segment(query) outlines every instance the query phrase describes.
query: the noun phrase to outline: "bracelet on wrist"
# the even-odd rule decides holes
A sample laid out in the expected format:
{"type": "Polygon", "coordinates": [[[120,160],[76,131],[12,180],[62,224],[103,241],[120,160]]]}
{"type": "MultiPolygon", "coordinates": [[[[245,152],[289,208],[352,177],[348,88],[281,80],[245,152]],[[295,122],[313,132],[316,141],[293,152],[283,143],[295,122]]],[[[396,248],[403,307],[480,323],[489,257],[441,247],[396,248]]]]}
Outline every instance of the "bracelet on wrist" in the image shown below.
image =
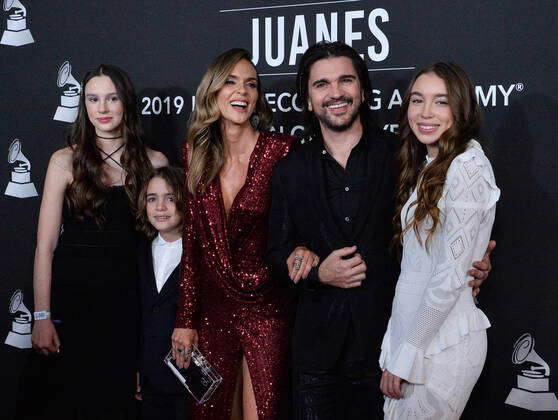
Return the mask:
{"type": "Polygon", "coordinates": [[[51,315],[52,314],[48,311],[38,311],[33,313],[33,317],[35,321],[47,319],[50,319],[51,315]]]}

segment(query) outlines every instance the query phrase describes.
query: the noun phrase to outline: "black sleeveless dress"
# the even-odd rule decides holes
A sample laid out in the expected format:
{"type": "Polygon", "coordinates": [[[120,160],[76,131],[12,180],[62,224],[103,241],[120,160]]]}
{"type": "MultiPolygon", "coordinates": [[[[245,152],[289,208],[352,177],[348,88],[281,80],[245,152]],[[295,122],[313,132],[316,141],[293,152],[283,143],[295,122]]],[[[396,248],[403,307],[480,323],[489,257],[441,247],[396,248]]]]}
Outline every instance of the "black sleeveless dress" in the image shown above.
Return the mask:
{"type": "Polygon", "coordinates": [[[133,409],[138,361],[139,333],[139,297],[136,258],[138,235],[133,228],[134,220],[124,187],[113,187],[108,190],[105,211],[105,221],[100,229],[92,219],[79,220],[71,216],[65,207],[63,213],[63,222],[59,241],[53,257],[51,304],[52,318],[61,342],[60,353],[46,357],[37,355],[32,357],[33,372],[27,372],[34,376],[40,375],[42,384],[37,391],[46,399],[43,403],[55,412],[78,412],[94,418],[111,418],[113,413],[122,413],[133,409]]]}

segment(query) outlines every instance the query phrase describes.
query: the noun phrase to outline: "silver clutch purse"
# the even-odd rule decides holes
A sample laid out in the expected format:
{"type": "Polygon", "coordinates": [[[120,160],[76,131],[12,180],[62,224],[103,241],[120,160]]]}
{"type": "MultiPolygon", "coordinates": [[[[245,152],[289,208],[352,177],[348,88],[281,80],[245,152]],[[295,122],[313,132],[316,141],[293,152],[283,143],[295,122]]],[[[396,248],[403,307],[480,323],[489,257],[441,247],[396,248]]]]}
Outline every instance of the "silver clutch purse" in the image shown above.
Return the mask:
{"type": "Polygon", "coordinates": [[[196,346],[192,346],[191,358],[188,366],[183,368],[178,367],[175,359],[172,354],[172,350],[168,353],[164,360],[174,374],[199,404],[206,402],[211,396],[222,381],[222,377],[212,368],[207,360],[196,346]]]}

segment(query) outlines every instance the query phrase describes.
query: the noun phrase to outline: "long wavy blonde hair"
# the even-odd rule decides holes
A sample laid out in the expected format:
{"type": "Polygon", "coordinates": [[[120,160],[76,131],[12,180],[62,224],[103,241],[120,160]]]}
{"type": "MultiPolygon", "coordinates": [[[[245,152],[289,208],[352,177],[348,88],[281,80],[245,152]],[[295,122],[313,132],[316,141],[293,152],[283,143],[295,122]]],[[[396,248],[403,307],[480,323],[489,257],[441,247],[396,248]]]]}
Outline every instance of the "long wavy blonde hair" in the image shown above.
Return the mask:
{"type": "MultiPolygon", "coordinates": [[[[210,64],[199,85],[196,92],[195,109],[191,116],[187,137],[188,154],[187,167],[187,187],[190,193],[204,192],[207,186],[213,181],[220,171],[224,163],[225,157],[225,147],[220,127],[220,121],[221,113],[217,104],[217,96],[219,91],[224,85],[236,64],[241,60],[246,60],[251,63],[251,55],[247,50],[236,48],[222,53],[210,64]]],[[[257,86],[258,98],[254,113],[251,118],[252,125],[255,130],[264,130],[269,128],[272,118],[272,112],[261,90],[259,75],[257,86]]]]}
{"type": "Polygon", "coordinates": [[[455,64],[446,62],[439,62],[419,71],[413,78],[405,95],[400,114],[400,135],[402,139],[402,146],[396,158],[396,163],[399,175],[396,186],[395,206],[396,210],[393,220],[394,228],[394,237],[393,244],[398,247],[402,244],[403,235],[412,228],[420,242],[419,226],[425,219],[430,218],[433,224],[429,227],[425,245],[429,244],[440,222],[440,211],[437,204],[442,195],[448,169],[454,158],[466,150],[468,142],[477,135],[481,125],[480,112],[476,99],[474,89],[468,76],[462,68],[455,64]],[[412,131],[407,116],[412,89],[419,76],[430,72],[444,80],[448,94],[448,102],[452,113],[453,121],[451,127],[442,134],[438,141],[438,153],[436,159],[425,168],[424,163],[427,152],[424,144],[420,143],[412,131]],[[401,210],[420,179],[420,183],[417,193],[417,199],[411,205],[416,207],[413,217],[404,227],[401,223],[401,210]]]}

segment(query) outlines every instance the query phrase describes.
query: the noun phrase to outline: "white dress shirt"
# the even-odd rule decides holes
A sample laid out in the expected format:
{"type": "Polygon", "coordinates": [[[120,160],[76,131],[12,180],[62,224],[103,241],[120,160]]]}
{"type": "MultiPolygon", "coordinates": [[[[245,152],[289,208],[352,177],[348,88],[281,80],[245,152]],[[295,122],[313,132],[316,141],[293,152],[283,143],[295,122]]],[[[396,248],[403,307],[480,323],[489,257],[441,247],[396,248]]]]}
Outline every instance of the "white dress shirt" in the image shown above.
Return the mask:
{"type": "Polygon", "coordinates": [[[180,238],[172,242],[166,242],[159,233],[158,235],[152,242],[152,250],[154,274],[155,276],[157,291],[160,292],[168,278],[173,271],[178,265],[181,259],[182,251],[182,239],[180,238]]]}

